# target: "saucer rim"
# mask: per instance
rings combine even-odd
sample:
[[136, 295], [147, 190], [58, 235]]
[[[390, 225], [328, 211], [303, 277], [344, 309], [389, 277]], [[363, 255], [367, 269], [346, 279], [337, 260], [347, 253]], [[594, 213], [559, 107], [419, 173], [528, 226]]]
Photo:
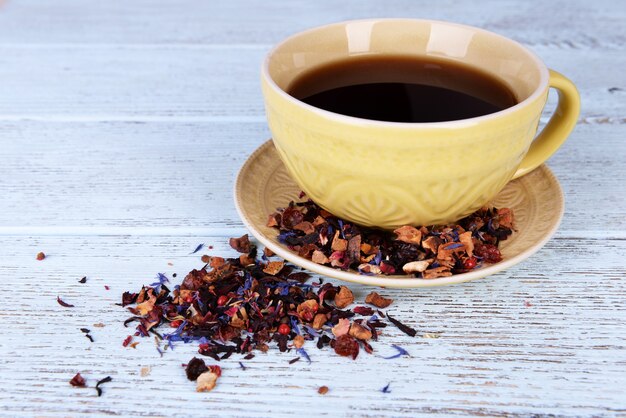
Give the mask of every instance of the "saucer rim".
[[553, 198], [558, 199], [559, 214], [551, 227], [540, 240], [526, 250], [512, 257], [492, 265], [468, 272], [445, 277], [432, 279], [412, 278], [399, 278], [398, 276], [362, 275], [356, 272], [340, 270], [318, 264], [299, 256], [283, 246], [274, 242], [256, 228], [244, 211], [239, 192], [245, 174], [249, 166], [255, 161], [257, 156], [273, 145], [273, 140], [269, 139], [252, 152], [238, 171], [234, 185], [234, 203], [239, 216], [247, 229], [251, 232], [254, 237], [277, 255], [290, 262], [314, 273], [352, 283], [389, 288], [429, 288], [463, 283], [472, 281], [486, 277], [510, 268], [535, 254], [553, 237], [561, 223], [564, 212], [564, 196], [562, 188], [557, 178], [545, 163], [534, 169], [543, 171], [555, 185], [558, 191]]

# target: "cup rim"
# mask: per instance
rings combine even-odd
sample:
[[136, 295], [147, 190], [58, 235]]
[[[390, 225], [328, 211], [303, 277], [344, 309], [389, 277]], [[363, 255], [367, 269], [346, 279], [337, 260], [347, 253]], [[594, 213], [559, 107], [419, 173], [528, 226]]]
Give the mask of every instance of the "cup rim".
[[[474, 124], [493, 119], [507, 116], [532, 103], [542, 96], [549, 85], [549, 70], [543, 61], [530, 49], [518, 42], [505, 36], [478, 27], [440, 20], [426, 19], [394, 18], [370, 18], [362, 19], [346, 20], [314, 27], [293, 34], [278, 43], [267, 52], [261, 67], [261, 75], [271, 88], [277, 92], [282, 98], [295, 105], [299, 106], [324, 118], [343, 123], [372, 126], [413, 129], [420, 128], [448, 128], [458, 125]], [[335, 26], [339, 26], [357, 22], [382, 22], [424, 22], [441, 24], [474, 30], [503, 40], [519, 47], [525, 51], [540, 71], [539, 85], [530, 96], [510, 107], [490, 114], [469, 118], [456, 120], [435, 122], [404, 122], [382, 121], [355, 117], [324, 110], [306, 103], [292, 96], [278, 86], [269, 73], [269, 65], [272, 55], [287, 42], [297, 37]]]

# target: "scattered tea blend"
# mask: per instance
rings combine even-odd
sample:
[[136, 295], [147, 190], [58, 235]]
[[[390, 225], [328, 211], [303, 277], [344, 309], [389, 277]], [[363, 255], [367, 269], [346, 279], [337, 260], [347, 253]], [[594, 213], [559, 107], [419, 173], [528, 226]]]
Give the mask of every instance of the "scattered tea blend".
[[[124, 322], [125, 326], [137, 322], [135, 336], [146, 337], [153, 333], [159, 345], [165, 343], [166, 348], [179, 341], [198, 343], [198, 354], [220, 361], [235, 355], [244, 360], [253, 359], [255, 350], [265, 352], [275, 345], [281, 352], [294, 351], [298, 357], [291, 358], [290, 365], [301, 359], [311, 364], [306, 342], [320, 349], [329, 347], [339, 355], [356, 359], [360, 351], [373, 352], [370, 342], [378, 339], [380, 329], [387, 326], [385, 313], [366, 306], [356, 306], [353, 311], [347, 308], [354, 302], [354, 295], [348, 287], [324, 283], [307, 283], [310, 274], [295, 269], [278, 258], [270, 259], [265, 252], [259, 260], [256, 246], [245, 236], [229, 240], [231, 247], [241, 253], [237, 258], [212, 257], [201, 269], [191, 271], [180, 284], [170, 289], [165, 284], [169, 279], [160, 273], [159, 280], [136, 293], [126, 292], [122, 295], [122, 304], [134, 315]], [[199, 392], [211, 390], [222, 371], [216, 366], [206, 366], [201, 359], [195, 358], [188, 363], [186, 371], [190, 380], [196, 380]], [[387, 308], [394, 300], [376, 294], [366, 302]], [[404, 331], [411, 328], [394, 320], [392, 324]], [[408, 353], [399, 347], [393, 347], [401, 353], [387, 358], [397, 358]], [[128, 336], [122, 343], [125, 347], [131, 342], [132, 336]], [[163, 333], [156, 330], [167, 327], [171, 331]], [[239, 363], [243, 371], [247, 368], [243, 363]]]
[[291, 202], [288, 207], [280, 209], [269, 215], [267, 226], [278, 229], [278, 240], [300, 256], [319, 264], [343, 270], [353, 269], [364, 275], [386, 275], [403, 274], [425, 279], [432, 279], [467, 272], [487, 264], [497, 263], [503, 259], [498, 248], [499, 242], [508, 238], [514, 230], [513, 212], [507, 208], [484, 208], [452, 225], [421, 227], [403, 226], [391, 232], [362, 227], [336, 217], [318, 206], [311, 200], [299, 202]]

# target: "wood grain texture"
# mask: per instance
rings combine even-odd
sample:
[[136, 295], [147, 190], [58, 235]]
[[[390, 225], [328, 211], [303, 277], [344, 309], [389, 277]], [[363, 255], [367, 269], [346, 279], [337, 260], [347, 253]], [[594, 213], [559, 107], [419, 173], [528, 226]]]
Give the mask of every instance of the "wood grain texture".
[[[622, 2], [598, 1], [411, 1], [241, 1], [147, 0], [91, 2], [76, 0], [0, 0], [0, 292], [7, 298], [0, 313], [0, 416], [53, 416], [109, 415], [132, 416], [384, 416], [626, 416], [626, 167], [626, 78], [623, 69], [626, 65], [626, 8]], [[391, 343], [405, 347], [412, 356], [391, 361], [363, 354], [355, 362], [309, 347], [313, 363], [287, 364], [296, 354], [260, 354], [241, 371], [236, 356], [221, 363], [225, 373], [214, 392], [198, 395], [180, 367], [198, 348], [181, 344], [160, 359], [151, 340], [143, 339], [135, 350], [120, 345], [130, 330], [120, 324], [129, 315], [117, 305], [121, 292], [152, 282], [156, 272], [183, 274], [201, 263], [188, 253], [200, 242], [215, 245], [215, 255], [230, 255], [225, 238], [246, 233], [231, 202], [234, 176], [246, 157], [268, 137], [257, 73], [265, 52], [280, 39], [305, 28], [339, 20], [382, 16], [437, 18], [481, 26], [518, 40], [533, 49], [548, 65], [572, 78], [580, 88], [583, 106], [579, 127], [548, 163], [561, 182], [567, 200], [562, 227], [546, 247], [524, 263], [489, 278], [458, 286], [418, 291], [384, 290], [397, 300], [389, 311], [421, 331], [414, 340], [390, 327], [375, 348], [380, 356], [392, 353]], [[93, 389], [73, 389], [67, 381], [80, 371], [92, 387], [101, 377], [113, 376], [99, 399]], [[69, 310], [55, 303], [58, 295], [77, 306]], [[95, 343], [90, 343], [78, 329], [91, 328]], [[353, 285], [358, 300], [372, 289]], [[323, 399], [315, 392], [321, 384], [331, 388]], [[34, 260], [40, 250], [50, 255], [44, 262]], [[142, 366], [152, 366], [149, 377], [138, 374]], [[442, 334], [437, 340], [420, 337], [426, 332]], [[87, 284], [76, 283], [81, 276], [88, 276]], [[389, 382], [390, 394], [379, 392]]]
[[598, 0], [591, 2], [562, 0], [546, 2], [539, 1], [491, 0], [478, 3], [462, 0], [392, 0], [383, 2], [348, 0], [338, 2], [331, 0], [308, 1], [304, 0], [258, 2], [250, 0], [200, 2], [192, 0], [180, 0], [175, 2], [144, 0], [128, 2], [113, 1], [93, 3], [79, 0], [56, 0], [52, 3], [33, 0], [7, 1], [0, 11], [0, 38], [2, 42], [22, 44], [26, 43], [57, 44], [61, 43], [170, 44], [272, 44], [289, 35], [310, 27], [342, 20], [377, 17], [397, 17], [439, 19], [480, 26], [503, 34], [530, 45], [551, 45], [569, 50], [596, 48], [600, 47], [622, 49], [626, 38], [623, 22], [626, 17], [626, 7], [620, 2]]
[[[31, 122], [0, 122], [0, 133], [5, 145], [0, 150], [0, 192], [3, 196], [3, 215], [0, 219], [0, 234], [39, 227], [93, 227], [94, 232], [102, 233], [111, 227], [125, 228], [132, 234], [134, 228], [169, 228], [198, 233], [204, 228], [218, 228], [228, 234], [228, 227], [242, 228], [234, 207], [232, 192], [235, 175], [249, 154], [270, 136], [265, 123], [191, 122], [148, 122], [140, 123], [118, 122], [83, 123]], [[591, 232], [624, 238], [626, 219], [626, 197], [622, 190], [626, 178], [624, 132], [620, 125], [588, 125], [580, 124], [563, 147], [548, 162], [561, 182], [566, 198], [566, 212], [560, 229], [569, 235], [579, 237]]]
[[[203, 121], [264, 122], [264, 112], [259, 81], [260, 65], [270, 45], [252, 46], [216, 47], [212, 45], [188, 46], [95, 45], [4, 45], [0, 44], [0, 121], [26, 120], [30, 119], [56, 121]], [[581, 120], [589, 124], [605, 123], [624, 124], [623, 116], [626, 112], [625, 90], [610, 93], [610, 87], [626, 88], [623, 72], [618, 69], [626, 67], [626, 55], [623, 49], [609, 50], [600, 48], [581, 51], [557, 48], [549, 45], [539, 45], [532, 48], [550, 67], [567, 75], [578, 85], [582, 98]], [[597, 117], [609, 117], [604, 123]]]

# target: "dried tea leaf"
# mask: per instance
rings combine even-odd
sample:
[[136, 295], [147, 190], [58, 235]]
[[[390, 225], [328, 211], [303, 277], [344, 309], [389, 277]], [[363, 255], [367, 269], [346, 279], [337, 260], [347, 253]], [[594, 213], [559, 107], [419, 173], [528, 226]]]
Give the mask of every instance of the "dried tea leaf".
[[391, 322], [404, 333], [414, 338], [418, 331], [404, 324], [387, 313], [387, 319]]
[[99, 398], [102, 394], [102, 390], [99, 386], [103, 384], [112, 381], [112, 377], [110, 376], [108, 376], [98, 381], [95, 387], [96, 390]]

